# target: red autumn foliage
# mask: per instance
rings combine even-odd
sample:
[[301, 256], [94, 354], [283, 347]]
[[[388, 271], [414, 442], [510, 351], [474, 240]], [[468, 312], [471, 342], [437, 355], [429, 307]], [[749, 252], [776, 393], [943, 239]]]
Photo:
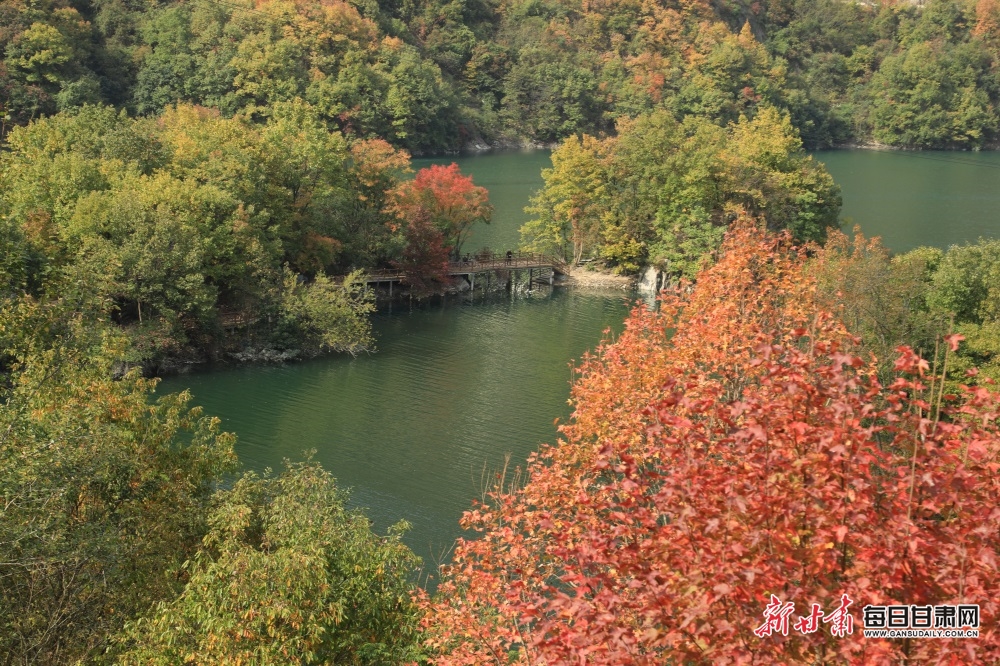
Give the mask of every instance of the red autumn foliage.
[[[519, 489], [501, 489], [463, 516], [464, 526], [484, 533], [481, 539], [460, 542], [434, 599], [424, 599], [426, 643], [433, 664], [791, 664], [1000, 663], [998, 620], [1000, 529], [998, 396], [985, 388], [968, 389], [960, 396], [940, 398], [941, 383], [911, 348], [899, 348], [898, 377], [890, 386], [880, 385], [875, 362], [857, 357], [857, 341], [834, 317], [816, 310], [813, 284], [803, 271], [803, 255], [786, 237], [770, 237], [744, 218], [729, 233], [720, 262], [700, 275], [696, 285], [662, 296], [658, 310], [635, 309], [621, 338], [584, 362], [573, 390], [575, 412], [558, 445], [545, 447], [530, 460], [526, 485]], [[981, 607], [981, 638], [880, 640], [861, 637], [864, 605], [978, 603]], [[854, 634], [835, 638], [826, 625], [813, 633], [757, 637], [771, 595], [796, 604], [790, 625], [816, 604], [831, 614], [846, 594], [853, 600]]]
[[485, 188], [474, 185], [471, 177], [463, 175], [456, 163], [447, 166], [433, 165], [419, 171], [413, 180], [400, 184], [393, 192], [389, 211], [397, 217], [404, 226], [415, 220], [429, 220], [442, 235], [445, 243], [456, 260], [461, 252], [461, 247], [473, 224], [477, 222], [488, 223], [492, 213], [492, 208], [488, 201], [488, 193]]

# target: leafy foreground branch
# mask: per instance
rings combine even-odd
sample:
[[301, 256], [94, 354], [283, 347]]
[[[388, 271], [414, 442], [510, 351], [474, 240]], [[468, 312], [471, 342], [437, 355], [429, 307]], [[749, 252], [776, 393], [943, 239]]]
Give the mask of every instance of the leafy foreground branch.
[[[998, 471], [997, 393], [983, 386], [944, 396], [927, 363], [907, 347], [899, 347], [892, 383], [879, 383], [877, 362], [856, 356], [859, 340], [816, 306], [814, 281], [803, 272], [804, 254], [785, 237], [765, 236], [745, 218], [729, 234], [720, 263], [702, 273], [693, 289], [664, 295], [658, 311], [634, 310], [622, 337], [585, 362], [572, 396], [576, 409], [559, 445], [545, 447], [529, 461], [529, 480], [522, 489], [499, 490], [464, 516], [463, 525], [483, 533], [482, 539], [460, 542], [435, 599], [424, 599], [426, 646], [435, 664], [580, 663], [596, 664], [843, 663], [996, 663], [1000, 658], [1000, 637], [997, 633], [1000, 533]], [[759, 639], [754, 633], [772, 593], [807, 607], [835, 608], [846, 592], [859, 610], [867, 604], [981, 604], [983, 632], [978, 640], [894, 641], [832, 636], [827, 631]], [[950, 336], [949, 353], [960, 341]]]
[[[0, 388], [0, 597], [0, 664], [52, 664], [88, 662], [105, 652], [109, 640], [127, 619], [146, 611], [153, 601], [174, 595], [181, 584], [173, 572], [194, 553], [205, 528], [205, 515], [218, 477], [234, 468], [233, 435], [220, 432], [220, 422], [189, 406], [189, 394], [168, 395], [152, 403], [149, 395], [154, 383], [131, 374], [112, 382], [109, 365], [88, 359], [98, 354], [101, 340], [82, 340], [88, 330], [62, 329], [62, 346], [24, 356], [18, 363], [10, 389]], [[10, 331], [9, 320], [0, 311], [0, 331]], [[49, 328], [58, 331], [57, 322], [49, 321]], [[113, 358], [121, 348], [106, 350]]]

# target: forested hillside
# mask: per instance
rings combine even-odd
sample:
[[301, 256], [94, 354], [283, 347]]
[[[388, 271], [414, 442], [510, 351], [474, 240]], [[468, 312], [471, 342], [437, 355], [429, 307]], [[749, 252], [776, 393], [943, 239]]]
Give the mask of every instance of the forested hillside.
[[[1000, 9], [990, 0], [867, 4], [835, 0], [750, 2], [717, 1], [580, 3], [564, 0], [416, 2], [169, 2], [161, 4], [3, 1], [2, 10], [0, 230], [8, 288], [55, 295], [81, 273], [109, 319], [136, 332], [135, 361], [200, 360], [248, 348], [277, 350], [278, 355], [371, 348], [364, 321], [369, 305], [352, 282], [334, 284], [326, 276], [380, 268], [405, 269], [416, 293], [441, 289], [440, 267], [447, 255], [456, 256], [469, 224], [489, 221], [489, 206], [478, 193], [456, 218], [442, 201], [405, 192], [408, 154], [456, 150], [466, 146], [562, 142], [524, 232], [524, 247], [575, 259], [594, 258], [623, 273], [652, 264], [672, 275], [692, 276], [715, 249], [740, 206], [802, 241], [822, 239], [838, 222], [840, 194], [823, 168], [804, 155], [809, 148], [857, 142], [909, 147], [979, 148], [994, 145], [998, 125]], [[435, 184], [423, 177], [423, 191], [475, 192], [467, 178]]]
[[568, 0], [427, 0], [419, 2], [255, 2], [200, 0], [148, 4], [105, 0], [30, 3], [6, 0], [0, 6], [0, 101], [5, 113], [5, 127], [87, 104], [106, 103], [138, 115], [155, 115], [176, 102], [198, 104], [259, 121], [270, 117], [272, 105], [300, 98], [310, 103], [327, 126], [360, 138], [384, 138], [396, 146], [418, 152], [452, 150], [476, 142], [558, 141], [574, 133], [612, 132], [618, 119], [664, 108], [678, 118], [694, 114], [725, 124], [765, 103], [787, 109], [808, 148], [867, 141], [907, 147], [984, 147], [996, 141], [1000, 9], [993, 0], [932, 0], [926, 3], [861, 3], [838, 0], [702, 0], [591, 2]]

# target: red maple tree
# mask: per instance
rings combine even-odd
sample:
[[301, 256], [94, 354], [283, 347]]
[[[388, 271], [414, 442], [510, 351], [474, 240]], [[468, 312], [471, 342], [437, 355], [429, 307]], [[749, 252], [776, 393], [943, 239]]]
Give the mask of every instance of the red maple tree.
[[404, 226], [415, 220], [428, 221], [443, 235], [444, 243], [456, 260], [460, 255], [461, 247], [474, 223], [488, 223], [492, 213], [492, 208], [488, 201], [488, 193], [485, 188], [474, 185], [472, 178], [461, 173], [457, 164], [453, 163], [448, 166], [434, 165], [420, 170], [412, 181], [401, 183], [392, 193], [390, 210]]
[[[964, 388], [962, 396], [947, 396], [928, 363], [906, 346], [898, 349], [897, 380], [880, 385], [875, 360], [858, 357], [858, 341], [837, 320], [815, 307], [813, 283], [803, 271], [803, 252], [785, 236], [768, 236], [744, 218], [730, 231], [720, 262], [700, 275], [696, 285], [664, 295], [656, 311], [640, 307], [631, 314], [622, 337], [583, 362], [573, 393], [575, 412], [558, 445], [545, 447], [531, 458], [524, 487], [499, 489], [464, 515], [463, 526], [484, 533], [478, 540], [461, 541], [433, 599], [424, 598], [426, 645], [434, 664], [783, 664], [1000, 663], [1000, 637], [994, 625], [998, 615], [1000, 531], [998, 395], [984, 388]], [[860, 613], [867, 604], [980, 604], [982, 633], [978, 639], [863, 639]], [[795, 602], [792, 625], [815, 604], [829, 613], [844, 605], [847, 594], [858, 625], [853, 634], [836, 636], [827, 625], [811, 633], [757, 635], [769, 602]], [[953, 335], [946, 346], [944, 360], [960, 339]]]

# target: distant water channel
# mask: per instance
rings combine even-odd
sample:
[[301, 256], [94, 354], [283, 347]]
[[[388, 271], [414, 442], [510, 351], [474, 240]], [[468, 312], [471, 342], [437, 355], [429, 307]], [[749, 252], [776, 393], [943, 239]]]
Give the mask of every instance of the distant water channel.
[[[170, 378], [162, 383], [160, 392], [190, 388], [196, 401], [238, 435], [237, 452], [248, 469], [281, 468], [283, 458], [300, 459], [307, 448], [352, 492], [352, 504], [365, 508], [379, 531], [402, 518], [414, 525], [406, 540], [432, 570], [460, 533], [458, 517], [482, 491], [486, 476], [501, 468], [508, 453], [513, 465], [521, 465], [540, 443], [555, 441], [554, 419], [568, 417], [570, 362], [596, 346], [606, 329], [620, 332], [630, 301], [623, 295], [557, 289], [514, 298], [494, 297], [396, 310], [375, 317], [378, 353], [354, 359], [335, 357], [282, 366], [248, 366]], [[884, 153], [841, 151], [817, 153], [843, 188], [845, 214], [871, 235], [881, 235], [892, 250], [904, 251], [919, 245], [941, 246], [1000, 235], [1000, 153]], [[547, 151], [415, 161], [415, 168], [454, 161], [490, 191], [495, 210], [494, 223], [475, 232], [468, 249], [489, 246], [502, 251], [516, 247], [529, 195], [541, 186], [540, 170], [550, 165]]]

